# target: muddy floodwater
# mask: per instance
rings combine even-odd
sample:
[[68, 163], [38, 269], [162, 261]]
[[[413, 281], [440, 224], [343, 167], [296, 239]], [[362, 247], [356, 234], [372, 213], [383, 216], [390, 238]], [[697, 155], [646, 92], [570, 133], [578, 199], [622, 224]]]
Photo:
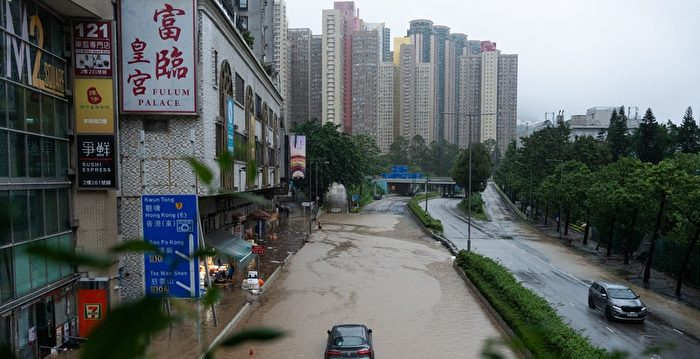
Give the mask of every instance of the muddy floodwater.
[[373, 329], [376, 358], [479, 358], [484, 342], [490, 338], [500, 338], [503, 334], [453, 268], [450, 253], [424, 233], [409, 215], [375, 214], [328, 214], [323, 216], [323, 229], [314, 233], [307, 244], [294, 256], [245, 321], [233, 331], [243, 327], [270, 326], [287, 331], [287, 336], [273, 343], [249, 343], [242, 347], [219, 352], [217, 358], [249, 358], [253, 348], [254, 357], [270, 359], [308, 358], [323, 358], [327, 331], [332, 325], [344, 323], [362, 323]]

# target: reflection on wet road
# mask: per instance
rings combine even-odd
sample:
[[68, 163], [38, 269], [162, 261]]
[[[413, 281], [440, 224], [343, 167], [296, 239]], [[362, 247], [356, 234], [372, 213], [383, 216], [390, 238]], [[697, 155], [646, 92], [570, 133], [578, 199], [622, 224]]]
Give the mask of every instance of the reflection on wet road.
[[[288, 336], [277, 342], [269, 344], [254, 343], [256, 357], [272, 359], [277, 358], [321, 358], [325, 347], [326, 332], [332, 325], [342, 323], [363, 323], [373, 329], [377, 358], [478, 358], [485, 339], [502, 336], [499, 328], [487, 314], [452, 267], [452, 258], [442, 245], [430, 239], [404, 209], [401, 215], [390, 214], [406, 207], [406, 199], [386, 197], [374, 204], [381, 204], [387, 212], [381, 214], [374, 210], [369, 214], [328, 214], [323, 217], [324, 223], [323, 230], [314, 232], [310, 241], [292, 259], [280, 277], [274, 282], [243, 326], [272, 326], [288, 331]], [[222, 352], [220, 357], [248, 357], [251, 345]]]
[[[619, 323], [607, 321], [602, 312], [588, 309], [587, 302], [587, 291], [593, 279], [619, 280], [615, 276], [589, 263], [586, 258], [549, 239], [545, 239], [542, 233], [533, 229], [512, 215], [494, 189], [490, 185], [482, 195], [487, 204], [490, 221], [486, 222], [473, 219], [471, 231], [472, 250], [497, 260], [510, 269], [519, 281], [545, 298], [574, 329], [583, 330], [594, 344], [612, 350], [625, 350], [635, 358], [642, 357], [641, 353], [647, 346], [671, 343], [676, 349], [663, 351], [659, 358], [691, 358], [700, 353], [700, 343], [693, 335], [676, 331], [682, 321], [698, 321], [693, 318], [679, 318], [663, 312], [664, 306], [673, 305], [651, 292], [635, 287], [650, 308], [650, 316], [644, 324]], [[457, 207], [459, 199], [434, 198], [429, 200], [429, 213], [442, 221], [446, 236], [460, 248], [466, 248], [467, 230], [466, 217], [461, 214]]]

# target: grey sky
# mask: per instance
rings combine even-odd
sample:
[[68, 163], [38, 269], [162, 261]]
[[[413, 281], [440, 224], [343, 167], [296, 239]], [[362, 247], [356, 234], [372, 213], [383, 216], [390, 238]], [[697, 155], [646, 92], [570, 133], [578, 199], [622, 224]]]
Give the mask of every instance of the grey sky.
[[[700, 117], [700, 0], [460, 0], [356, 0], [355, 4], [365, 22], [385, 22], [390, 29], [392, 37], [405, 36], [409, 21], [415, 19], [430, 19], [436, 24], [448, 26], [454, 32], [467, 34], [469, 39], [495, 41], [503, 53], [519, 54], [519, 121], [542, 121], [545, 113], [564, 110], [567, 118], [572, 114], [585, 114], [586, 109], [595, 106], [638, 106], [641, 117], [647, 107], [651, 107], [659, 122], [664, 123], [669, 119], [679, 124], [687, 106], [694, 107], [696, 122]], [[334, 7], [332, 0], [286, 0], [290, 27], [311, 28], [315, 34], [320, 34], [321, 10]]]

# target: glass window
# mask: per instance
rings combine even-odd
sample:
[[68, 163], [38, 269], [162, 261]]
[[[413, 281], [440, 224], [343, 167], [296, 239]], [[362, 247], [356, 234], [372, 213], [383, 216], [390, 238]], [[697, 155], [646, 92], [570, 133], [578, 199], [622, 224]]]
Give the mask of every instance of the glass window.
[[16, 296], [19, 297], [29, 292], [31, 288], [30, 272], [31, 274], [30, 260], [28, 252], [29, 244], [25, 244], [14, 247], [14, 276], [15, 280]]
[[12, 228], [14, 235], [14, 242], [17, 243], [28, 240], [29, 236], [28, 225], [29, 225], [28, 216], [27, 191], [11, 191], [12, 223]]
[[70, 213], [69, 190], [67, 189], [59, 189], [58, 192], [58, 204], [59, 226], [58, 231], [65, 231], [70, 229]]
[[41, 120], [43, 124], [43, 133], [49, 135], [57, 135], [56, 128], [56, 124], [54, 120], [55, 116], [55, 112], [54, 105], [55, 100], [53, 97], [43, 95], [41, 102]]
[[[74, 251], [73, 243], [70, 234], [65, 234], [59, 237], [60, 248], [65, 251]], [[61, 276], [64, 277], [74, 273], [72, 266], [68, 262], [59, 263], [61, 270]]]
[[[53, 282], [58, 280], [62, 277], [61, 268], [61, 263], [52, 260], [48, 260], [46, 264], [47, 264], [47, 278], [48, 282]], [[61, 249], [60, 241], [60, 237], [55, 237], [47, 239], [47, 247], [50, 249], [56, 251]]]
[[237, 72], [235, 75], [235, 99], [239, 104], [244, 105], [244, 92], [245, 84], [243, 79]]
[[[11, 247], [6, 249], [0, 250], [0, 303], [7, 301], [13, 298], [12, 283], [12, 251]], [[3, 337], [0, 334], [0, 344], [2, 344]], [[0, 328], [0, 333], [2, 333], [2, 328]]]
[[10, 347], [9, 346], [11, 341], [10, 322], [10, 316], [6, 317], [0, 318], [0, 346]]
[[8, 135], [7, 131], [0, 130], [0, 177], [9, 177], [9, 154], [8, 139]]
[[10, 204], [10, 191], [0, 191], [0, 206], [2, 206], [2, 209], [0, 209], [0, 246], [3, 245], [9, 244], [12, 242], [11, 237], [11, 220], [12, 218], [10, 214], [11, 207]]
[[26, 106], [25, 117], [26, 127], [27, 131], [37, 133], [41, 133], [41, 117], [40, 113], [41, 93], [34, 91], [25, 89], [25, 102]]
[[54, 118], [55, 122], [56, 136], [63, 138], [67, 138], [67, 131], [68, 127], [67, 116], [67, 104], [64, 102], [59, 100], [55, 100], [55, 104], [54, 108], [55, 110], [55, 114]]
[[[33, 290], [39, 289], [47, 284], [46, 257], [42, 255], [30, 255], [31, 277], [31, 282]], [[46, 241], [43, 240], [30, 243], [30, 248], [46, 248]]]
[[41, 145], [41, 138], [37, 136], [27, 135], [27, 150], [28, 163], [29, 177], [41, 177], [42, 175]]
[[43, 190], [38, 189], [36, 190], [29, 190], [28, 194], [29, 204], [30, 228], [30, 234], [31, 238], [39, 238], [45, 236], [44, 227], [44, 211]]
[[26, 162], [25, 153], [26, 155], [25, 135], [13, 132], [10, 132], [9, 136], [10, 142], [10, 149], [13, 149], [10, 153], [10, 177], [26, 177]]
[[43, 177], [58, 177], [56, 169], [56, 144], [54, 139], [44, 138], [42, 140], [42, 157]]
[[58, 232], [58, 209], [57, 194], [57, 190], [53, 189], [46, 189], [44, 193], [45, 198], [44, 203], [44, 208], [45, 230], [46, 234], [50, 235]]
[[18, 347], [17, 358], [35, 358], [34, 350], [35, 351], [36, 340], [29, 342], [29, 328], [35, 327], [34, 306], [32, 305], [22, 309], [16, 314], [18, 339]]
[[24, 102], [25, 98], [24, 93], [24, 88], [12, 84], [8, 84], [7, 98], [8, 116], [9, 124], [8, 122], [8, 127], [16, 129], [24, 130], [24, 124], [25, 120], [24, 111]]
[[64, 141], [57, 141], [56, 144], [57, 151], [56, 162], [57, 177], [68, 177], [68, 166], [69, 160], [68, 147], [68, 143]]
[[[5, 82], [0, 80], [0, 127], [7, 127], [6, 114], [7, 106], [5, 90]], [[4, 47], [3, 42], [4, 36], [0, 35], [0, 59], [4, 59]], [[4, 74], [2, 68], [4, 61], [0, 61], [0, 74]]]

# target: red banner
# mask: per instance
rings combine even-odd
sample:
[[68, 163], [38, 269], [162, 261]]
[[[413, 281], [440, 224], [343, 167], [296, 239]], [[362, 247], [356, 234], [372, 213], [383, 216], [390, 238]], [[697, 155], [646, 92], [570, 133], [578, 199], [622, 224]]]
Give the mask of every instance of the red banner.
[[84, 338], [89, 336], [89, 333], [104, 320], [107, 309], [107, 289], [82, 289], [78, 291], [78, 304], [79, 330], [79, 336]]

